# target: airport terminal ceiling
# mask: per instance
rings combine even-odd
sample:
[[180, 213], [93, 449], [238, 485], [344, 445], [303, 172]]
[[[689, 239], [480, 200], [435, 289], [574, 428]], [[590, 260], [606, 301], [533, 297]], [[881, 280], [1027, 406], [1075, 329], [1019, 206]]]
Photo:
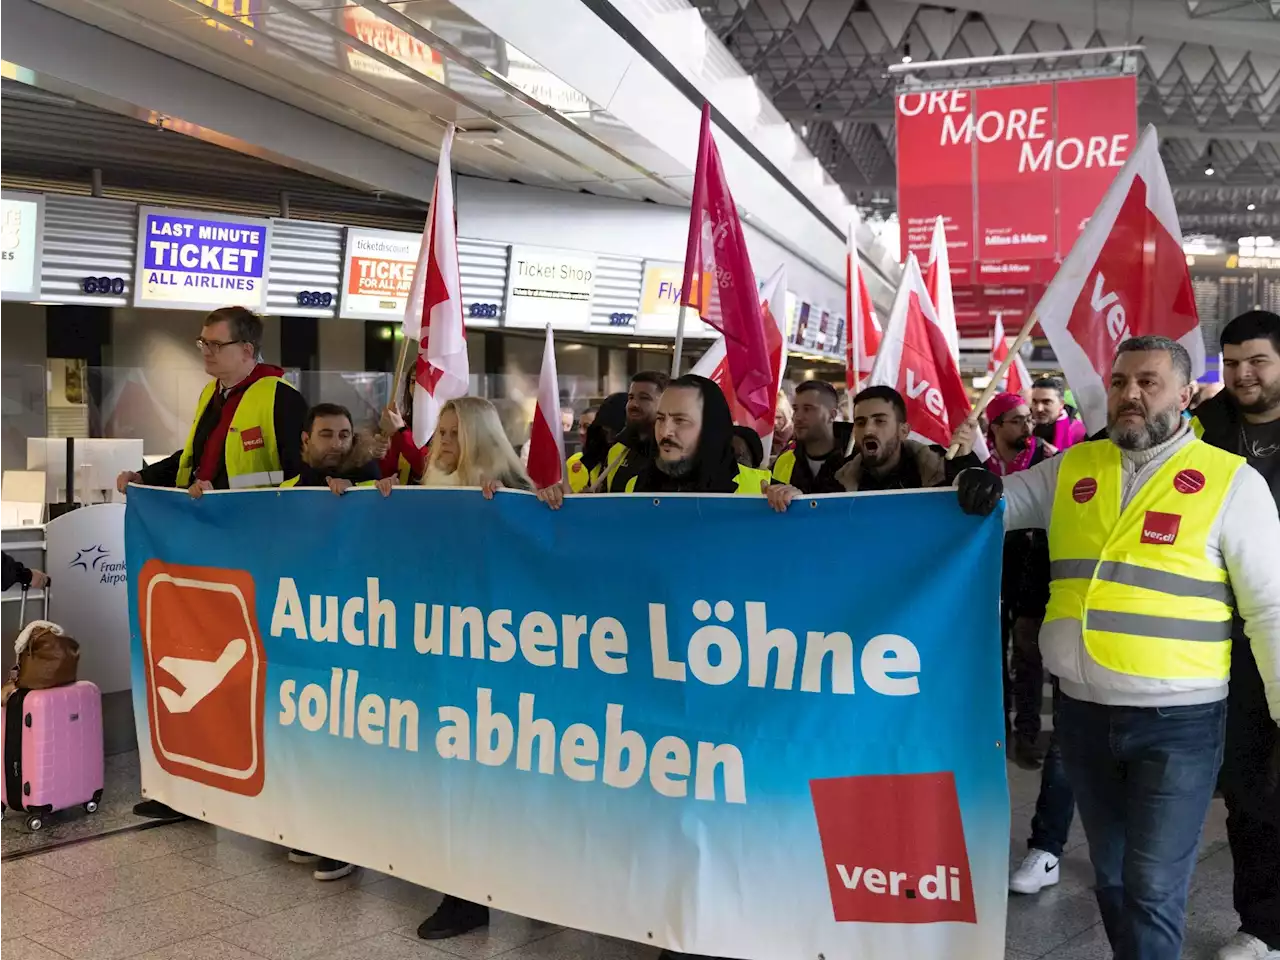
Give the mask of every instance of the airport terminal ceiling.
[[1138, 122], [1156, 124], [1185, 234], [1227, 237], [1280, 232], [1280, 4], [1255, 0], [964, 0], [944, 5], [883, 0], [693, 0], [707, 23], [797, 131], [847, 196], [869, 211], [888, 216], [896, 206], [895, 87], [902, 77], [889, 75], [888, 67], [905, 62], [1075, 51], [1061, 60], [1034, 56], [1014, 64], [976, 64], [917, 74], [924, 79], [973, 80], [1054, 69], [1119, 67], [1120, 54], [1085, 54], [1086, 50], [1137, 45]]

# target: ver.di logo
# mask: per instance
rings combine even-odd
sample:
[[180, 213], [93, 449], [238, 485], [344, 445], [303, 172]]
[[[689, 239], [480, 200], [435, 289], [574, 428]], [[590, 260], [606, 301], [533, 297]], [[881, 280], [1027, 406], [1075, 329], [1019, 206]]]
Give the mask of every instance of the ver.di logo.
[[100, 544], [78, 550], [76, 555], [68, 565], [69, 569], [80, 569], [90, 574], [97, 575], [100, 583], [110, 585], [122, 585], [126, 583], [127, 577], [124, 562], [111, 562], [111, 553]]

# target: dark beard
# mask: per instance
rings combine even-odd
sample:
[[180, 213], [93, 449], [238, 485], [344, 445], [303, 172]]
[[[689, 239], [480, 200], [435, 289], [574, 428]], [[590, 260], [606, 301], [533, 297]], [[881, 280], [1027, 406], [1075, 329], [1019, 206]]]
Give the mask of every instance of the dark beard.
[[692, 472], [694, 464], [693, 458], [683, 458], [676, 460], [666, 460], [659, 456], [654, 462], [657, 469], [665, 475], [675, 479], [681, 479], [686, 477]]
[[1149, 415], [1142, 426], [1138, 428], [1120, 428], [1114, 423], [1108, 423], [1108, 437], [1123, 450], [1138, 451], [1150, 449], [1170, 439], [1178, 430], [1182, 421], [1180, 411], [1173, 407]]
[[1237, 399], [1236, 404], [1243, 413], [1252, 415], [1269, 413], [1280, 406], [1280, 380], [1268, 387], [1260, 384], [1261, 389], [1259, 399], [1251, 404], [1241, 404]]

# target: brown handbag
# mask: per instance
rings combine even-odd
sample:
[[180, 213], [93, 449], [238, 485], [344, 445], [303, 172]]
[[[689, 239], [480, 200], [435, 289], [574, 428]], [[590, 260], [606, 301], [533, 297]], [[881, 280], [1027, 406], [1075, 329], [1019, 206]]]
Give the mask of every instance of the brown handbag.
[[18, 660], [17, 687], [23, 689], [46, 689], [76, 682], [80, 652], [78, 642], [74, 639], [48, 629], [36, 628], [30, 637]]

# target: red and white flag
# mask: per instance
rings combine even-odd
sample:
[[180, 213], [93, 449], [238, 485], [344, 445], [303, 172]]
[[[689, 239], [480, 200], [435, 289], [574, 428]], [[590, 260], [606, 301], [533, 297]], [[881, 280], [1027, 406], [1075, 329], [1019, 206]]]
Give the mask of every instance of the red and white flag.
[[930, 250], [930, 257], [925, 275], [925, 284], [934, 306], [938, 322], [945, 335], [952, 358], [958, 366], [959, 360], [958, 331], [954, 303], [949, 258], [944, 221], [942, 216], [938, 216], [935, 221]]
[[727, 361], [738, 402], [754, 417], [767, 416], [777, 394], [772, 384], [767, 331], [742, 227], [711, 132], [710, 105], [704, 103], [697, 159], [681, 299], [682, 304], [694, 308], [702, 319], [725, 337]]
[[[1029, 373], [1021, 356], [1016, 356], [1006, 373], [1004, 392], [1016, 393], [1026, 397], [1032, 383]], [[1002, 316], [997, 315], [993, 331], [993, 346], [989, 362], [988, 373], [993, 377], [1009, 353], [1009, 345], [1005, 334]]]
[[766, 415], [755, 417], [737, 399], [727, 360], [726, 337], [718, 338], [690, 371], [712, 380], [719, 385], [728, 402], [735, 424], [750, 426], [761, 438], [766, 462], [770, 456], [778, 392], [786, 364], [785, 315], [785, 264], [765, 282], [760, 295], [762, 308], [766, 322], [767, 339], [772, 373], [772, 398]]
[[1091, 434], [1106, 427], [1109, 377], [1117, 347], [1125, 340], [1141, 335], [1161, 335], [1180, 342], [1191, 355], [1193, 380], [1205, 371], [1205, 351], [1172, 191], [1160, 156], [1157, 130], [1149, 124], [1036, 307], [1037, 317], [1064, 371], [1085, 424]]
[[952, 357], [942, 325], [939, 321], [914, 254], [909, 254], [881, 345], [869, 379], [871, 385], [886, 385], [897, 390], [903, 397], [912, 434], [916, 439], [946, 447], [950, 445], [952, 432], [970, 415], [971, 407], [956, 361]]
[[541, 489], [559, 484], [564, 476], [565, 451], [552, 327], [547, 324], [537, 399], [531, 430], [527, 470], [537, 489]]
[[859, 383], [869, 373], [882, 337], [882, 329], [874, 311], [856, 247], [856, 235], [859, 223], [858, 215], [855, 210], [850, 223], [846, 259], [846, 385], [851, 396], [857, 392]]
[[441, 408], [447, 400], [466, 395], [469, 384], [469, 363], [462, 305], [450, 157], [455, 127], [451, 124], [446, 133], [441, 149], [433, 196], [406, 307], [403, 325], [404, 337], [419, 341], [415, 372], [412, 425], [414, 441], [420, 447], [426, 444], [434, 433]]

